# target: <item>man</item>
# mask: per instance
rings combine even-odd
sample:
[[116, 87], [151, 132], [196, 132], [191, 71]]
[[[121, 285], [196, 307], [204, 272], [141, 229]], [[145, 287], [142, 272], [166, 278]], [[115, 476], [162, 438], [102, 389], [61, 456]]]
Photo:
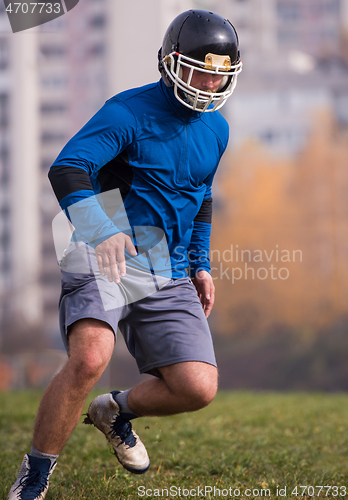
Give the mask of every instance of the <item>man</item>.
[[[69, 248], [60, 263], [62, 270], [62, 292], [60, 302], [60, 321], [63, 338], [69, 354], [67, 363], [50, 384], [42, 399], [36, 421], [31, 454], [25, 456], [16, 482], [10, 492], [9, 499], [43, 499], [58, 456], [80, 418], [87, 396], [106, 368], [113, 353], [117, 326], [121, 330], [129, 350], [136, 360], [141, 373], [152, 373], [153, 377], [124, 392], [115, 391], [96, 397], [90, 405], [85, 423], [93, 424], [105, 434], [121, 464], [129, 471], [140, 474], [148, 470], [150, 462], [145, 447], [132, 428], [130, 420], [143, 416], [158, 416], [198, 410], [211, 402], [217, 391], [217, 368], [207, 319], [214, 303], [214, 287], [209, 264], [209, 245], [212, 207], [211, 188], [214, 175], [228, 141], [228, 125], [217, 110], [224, 104], [236, 85], [237, 75], [241, 70], [236, 31], [229, 21], [211, 12], [194, 10], [181, 13], [168, 27], [159, 54], [160, 82], [124, 92], [108, 100], [104, 106], [67, 144], [51, 167], [49, 178], [62, 208], [76, 228]], [[186, 274], [188, 266], [193, 280]]]

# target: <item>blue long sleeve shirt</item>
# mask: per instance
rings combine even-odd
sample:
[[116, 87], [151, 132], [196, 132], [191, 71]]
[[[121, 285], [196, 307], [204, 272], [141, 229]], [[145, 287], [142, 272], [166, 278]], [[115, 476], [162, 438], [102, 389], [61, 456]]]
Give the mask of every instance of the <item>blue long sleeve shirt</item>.
[[[173, 278], [184, 277], [189, 266], [195, 272], [199, 269], [210, 271], [209, 254], [211, 222], [211, 190], [213, 178], [228, 141], [228, 124], [218, 111], [211, 113], [202, 113], [191, 111], [176, 100], [172, 90], [161, 81], [123, 92], [111, 98], [65, 146], [51, 167], [49, 177], [62, 209], [68, 212], [76, 229], [76, 237], [95, 247], [104, 240], [121, 231], [134, 235], [141, 228], [158, 228], [165, 237], [170, 257], [170, 266]], [[115, 207], [110, 211], [97, 196], [113, 189], [119, 189], [123, 204], [122, 209]], [[143, 240], [147, 237], [144, 229]]]

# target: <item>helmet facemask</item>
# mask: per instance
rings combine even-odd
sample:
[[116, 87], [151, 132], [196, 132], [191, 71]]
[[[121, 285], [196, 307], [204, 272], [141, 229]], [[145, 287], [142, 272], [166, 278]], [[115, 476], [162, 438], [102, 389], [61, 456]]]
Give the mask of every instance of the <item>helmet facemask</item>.
[[[237, 82], [237, 75], [242, 71], [242, 63], [239, 59], [233, 66], [229, 56], [219, 55], [210, 53], [206, 54], [204, 62], [197, 60], [176, 52], [172, 52], [162, 59], [162, 64], [166, 74], [174, 86], [174, 94], [180, 103], [189, 108], [195, 111], [202, 112], [212, 112], [222, 107], [233, 92]], [[195, 71], [216, 75], [220, 75], [222, 78], [217, 91], [213, 92], [196, 88], [191, 85], [192, 77]], [[189, 68], [187, 82], [183, 78], [183, 68]]]

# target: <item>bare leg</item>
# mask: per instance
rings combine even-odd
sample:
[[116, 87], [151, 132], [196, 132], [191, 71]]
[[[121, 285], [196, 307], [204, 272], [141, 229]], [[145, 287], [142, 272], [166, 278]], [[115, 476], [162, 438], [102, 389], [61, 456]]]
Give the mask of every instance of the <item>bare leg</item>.
[[213, 366], [209, 364], [201, 362], [183, 362], [160, 368], [163, 378], [159, 379], [149, 379], [140, 383], [131, 389], [128, 398], [128, 403], [131, 410], [135, 413], [142, 416], [161, 416], [197, 410], [209, 404], [216, 395], [217, 387], [217, 369]]
[[[104, 371], [110, 360], [114, 347], [114, 335], [110, 326], [103, 322], [91, 319], [85, 319], [76, 322], [72, 327], [69, 338], [69, 359], [64, 367], [53, 380], [47, 389], [41, 401], [35, 425], [33, 441], [34, 447], [42, 452], [50, 454], [59, 454], [79, 421], [85, 401], [89, 393]], [[133, 388], [129, 394], [128, 403], [132, 411], [140, 416], [165, 415], [197, 410], [209, 404], [216, 394], [217, 386], [217, 371], [214, 366], [199, 362], [184, 362], [160, 368], [163, 378], [159, 379], [155, 378], [144, 381]]]
[[114, 347], [114, 335], [110, 326], [103, 322], [92, 319], [82, 319], [73, 324], [69, 337], [69, 358], [66, 364], [52, 381], [45, 392], [40, 404], [35, 425], [33, 441], [33, 446], [42, 452], [58, 455], [79, 421], [85, 401], [89, 393], [101, 376], [111, 358]]

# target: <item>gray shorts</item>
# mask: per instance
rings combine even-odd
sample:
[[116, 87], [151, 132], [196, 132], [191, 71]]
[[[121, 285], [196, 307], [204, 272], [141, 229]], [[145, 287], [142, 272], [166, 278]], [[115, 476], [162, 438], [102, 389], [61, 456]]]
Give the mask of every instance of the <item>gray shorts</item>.
[[136, 360], [140, 373], [149, 373], [158, 376], [160, 367], [186, 361], [200, 361], [216, 366], [216, 362], [210, 330], [195, 288], [190, 278], [167, 279], [159, 285], [152, 275], [127, 267], [127, 273], [119, 285], [108, 282], [106, 278], [101, 277], [93, 263], [94, 256], [88, 255], [91, 272], [70, 272], [75, 269], [85, 271], [86, 268], [80, 269], [76, 266], [68, 265], [75, 259], [80, 265], [81, 255], [71, 252], [62, 264], [62, 290], [59, 306], [60, 329], [65, 346], [68, 350], [67, 329], [76, 321], [83, 318], [94, 318], [108, 323], [112, 328], [116, 337], [117, 327], [121, 331], [129, 351]]

